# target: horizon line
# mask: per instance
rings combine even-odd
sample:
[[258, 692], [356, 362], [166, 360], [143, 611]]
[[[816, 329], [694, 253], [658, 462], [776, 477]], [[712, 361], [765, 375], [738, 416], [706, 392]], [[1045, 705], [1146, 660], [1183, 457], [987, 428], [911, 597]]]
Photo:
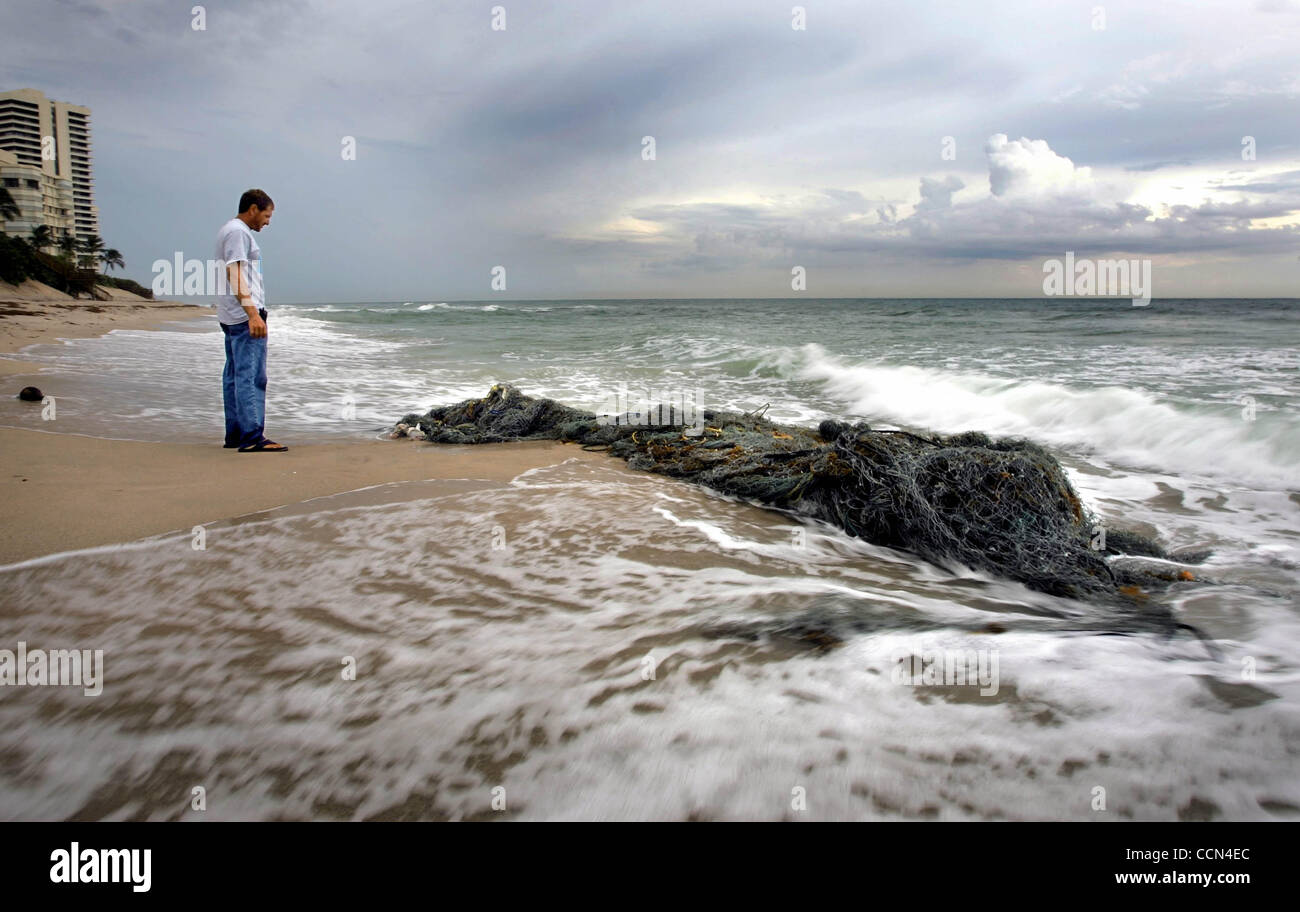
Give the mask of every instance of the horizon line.
[[[615, 301], [638, 302], [669, 301], [796, 301], [800, 300], [867, 301], [901, 300], [920, 301], [1040, 301], [1045, 302], [1130, 301], [1132, 296], [951, 296], [921, 296], [887, 295], [883, 296], [821, 296], [775, 297], [744, 296], [740, 297], [586, 297], [544, 298], [491, 298], [469, 299], [449, 298], [440, 303], [524, 303], [578, 301]], [[1152, 296], [1151, 301], [1228, 300], [1257, 301], [1261, 300], [1300, 301], [1300, 296], [1257, 295], [1253, 296], [1216, 295], [1212, 296]], [[275, 302], [289, 307], [310, 304], [395, 304], [418, 303], [412, 300], [383, 300], [324, 301], [316, 300]], [[185, 298], [203, 298], [218, 297], [213, 295], [175, 296]], [[424, 300], [419, 303], [439, 303], [431, 300]]]

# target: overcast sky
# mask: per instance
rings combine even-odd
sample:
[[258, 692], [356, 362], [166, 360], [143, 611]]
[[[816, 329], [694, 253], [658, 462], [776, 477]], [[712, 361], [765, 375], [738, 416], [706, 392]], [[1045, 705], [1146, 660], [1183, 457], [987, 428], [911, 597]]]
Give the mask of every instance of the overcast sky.
[[[1064, 256], [1151, 258], [1155, 296], [1300, 296], [1300, 1], [1209, 2], [924, 2], [804, 2], [805, 29], [796, 29], [790, 0], [598, 0], [334, 3], [263, 0], [203, 3], [206, 29], [196, 31], [190, 2], [4, 1], [0, 89], [29, 87], [92, 109], [96, 190], [104, 239], [125, 254], [127, 275], [148, 284], [155, 259], [212, 256], [215, 234], [247, 187], [263, 187], [277, 202], [272, 224], [260, 235], [268, 302], [418, 301], [489, 298], [791, 296], [791, 268], [805, 267], [809, 296], [1037, 296], [1042, 290], [1044, 259]], [[492, 267], [505, 266], [507, 290], [491, 290]], [[356, 160], [343, 159], [344, 137], [356, 138]], [[505, 30], [492, 28], [496, 5], [505, 8]]]

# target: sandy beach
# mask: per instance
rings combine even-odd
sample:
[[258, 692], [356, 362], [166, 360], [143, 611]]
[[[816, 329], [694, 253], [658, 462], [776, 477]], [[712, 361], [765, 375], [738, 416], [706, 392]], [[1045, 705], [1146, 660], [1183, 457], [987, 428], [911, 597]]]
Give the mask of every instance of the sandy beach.
[[[70, 433], [0, 427], [0, 461], [7, 518], [0, 528], [0, 565], [53, 553], [131, 540], [360, 488], [394, 482], [463, 478], [504, 482], [529, 469], [552, 465], [573, 456], [602, 461], [603, 457], [576, 447], [548, 442], [524, 442], [493, 447], [432, 447], [413, 441], [368, 441], [302, 444], [286, 437], [287, 453], [241, 454], [220, 446], [105, 439]], [[28, 345], [101, 335], [115, 329], [154, 329], [176, 320], [213, 318], [212, 308], [165, 301], [153, 302], [123, 293], [112, 301], [75, 300], [43, 286], [19, 288], [0, 286], [0, 353], [13, 354]], [[0, 378], [39, 372], [41, 363], [23, 360], [0, 360]], [[5, 395], [17, 396], [20, 384], [8, 381]]]
[[[1293, 774], [1295, 535], [1281, 369], [1261, 377], [1247, 358], [1224, 389], [1254, 389], [1262, 417], [1253, 425], [1199, 400], [1175, 414], [1155, 395], [1088, 386], [1099, 364], [1143, 390], [1168, 363], [1091, 338], [1096, 317], [1063, 310], [1048, 324], [1036, 304], [944, 302], [909, 322], [891, 302], [804, 301], [813, 344], [793, 349], [779, 341], [789, 316], [784, 302], [721, 303], [703, 314], [693, 302], [388, 302], [284, 305], [273, 312], [267, 432], [290, 452], [248, 455], [221, 448], [223, 343], [210, 310], [142, 301], [85, 302], [6, 298], [2, 339], [31, 365], [3, 376], [10, 397], [32, 382], [57, 403], [57, 421], [43, 421], [40, 404], [0, 399], [0, 441], [9, 509], [0, 536], [2, 648], [103, 650], [102, 693], [75, 687], [14, 688], [0, 700], [0, 817], [18, 820], [796, 820], [791, 789], [805, 788], [812, 820], [1098, 820], [1093, 788], [1107, 788], [1110, 818], [1137, 820], [1293, 819], [1300, 804]], [[1017, 430], [1021, 421], [1069, 462], [1081, 498], [1117, 529], [1151, 528], [1169, 548], [1214, 547], [1203, 583], [1177, 582], [1161, 603], [1205, 636], [1124, 630], [1156, 614], [1052, 596], [997, 576], [943, 565], [572, 445], [541, 441], [469, 446], [386, 439], [383, 429], [407, 414], [483, 396], [496, 382], [589, 408], [624, 378], [698, 378], [708, 400], [742, 412], [767, 402], [793, 425], [866, 414], [922, 428]], [[1209, 303], [1116, 313], [1158, 338], [1190, 325], [1168, 356], [1222, 370], [1229, 362], [1198, 346], [1236, 331], [1242, 349], [1278, 335], [1276, 306]], [[1016, 340], [1015, 365], [1059, 353], [1012, 384], [995, 377], [981, 318]], [[975, 657], [974, 679], [921, 681], [896, 672], [947, 656]], [[879, 327], [890, 319], [914, 355], [906, 365], [876, 359]], [[931, 364], [934, 345], [965, 359], [952, 368]], [[1260, 666], [1254, 682], [1236, 675], [1246, 659]], [[1235, 459], [1232, 487], [1213, 473]], [[207, 809], [189, 803], [196, 785], [206, 788]], [[1204, 440], [1224, 441], [1208, 462]]]
[[[0, 281], [0, 352], [11, 354], [28, 345], [101, 335], [115, 329], [149, 329], [177, 319], [195, 319], [216, 314], [214, 308], [169, 301], [150, 301], [117, 289], [109, 289], [113, 299], [105, 301], [83, 299], [78, 300], [40, 283], [29, 281], [19, 287]], [[41, 365], [31, 361], [0, 360], [0, 376], [28, 373], [39, 369]]]

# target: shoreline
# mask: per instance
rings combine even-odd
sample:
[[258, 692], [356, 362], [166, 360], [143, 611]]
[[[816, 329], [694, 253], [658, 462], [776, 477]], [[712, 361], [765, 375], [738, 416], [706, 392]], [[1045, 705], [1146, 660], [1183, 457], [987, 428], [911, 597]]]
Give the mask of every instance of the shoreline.
[[0, 428], [0, 458], [8, 520], [0, 529], [0, 566], [60, 552], [120, 543], [297, 504], [318, 498], [391, 483], [463, 479], [505, 484], [527, 470], [550, 466], [575, 457], [613, 464], [603, 454], [552, 441], [528, 441], [491, 446], [436, 446], [412, 440], [381, 440], [350, 443], [292, 444], [287, 453], [242, 454], [213, 445], [127, 441], [23, 429]]
[[134, 296], [105, 301], [56, 298], [27, 299], [0, 289], [0, 356], [0, 377], [39, 373], [47, 364], [18, 357], [21, 350], [31, 345], [56, 343], [62, 340], [103, 336], [116, 329], [152, 330], [177, 320], [215, 318], [215, 307], [170, 301], [152, 301]]
[[[610, 463], [603, 454], [552, 441], [530, 441], [492, 446], [435, 446], [412, 440], [365, 440], [317, 443], [289, 441], [286, 453], [239, 454], [220, 445], [126, 440], [24, 428], [0, 427], [0, 464], [7, 520], [0, 528], [0, 566], [61, 552], [122, 543], [367, 488], [396, 483], [466, 479], [503, 484], [525, 471], [557, 464], [574, 457]], [[0, 300], [0, 356], [0, 377], [38, 374], [47, 364], [12, 357], [26, 346], [103, 335], [115, 329], [158, 329], [175, 320], [215, 317], [214, 308], [173, 302], [40, 300]], [[4, 390], [6, 395], [17, 396], [17, 386]]]

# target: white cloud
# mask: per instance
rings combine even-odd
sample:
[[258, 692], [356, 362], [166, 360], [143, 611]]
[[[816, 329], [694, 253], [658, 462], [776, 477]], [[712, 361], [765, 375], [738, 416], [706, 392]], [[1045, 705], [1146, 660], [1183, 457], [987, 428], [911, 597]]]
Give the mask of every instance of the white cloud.
[[[986, 143], [989, 192], [953, 197], [967, 182], [955, 175], [919, 178], [919, 200], [828, 188], [812, 193], [727, 201], [707, 197], [638, 206], [630, 215], [658, 227], [651, 243], [635, 242], [650, 269], [678, 270], [776, 266], [794, 256], [825, 266], [869, 255], [934, 258], [946, 261], [1024, 261], [1062, 250], [1161, 256], [1249, 249], [1255, 254], [1273, 254], [1293, 248], [1300, 233], [1289, 214], [1297, 210], [1300, 168], [1261, 176], [1252, 172], [1232, 173], [1231, 193], [1208, 192], [1203, 171], [1188, 171], [1184, 177], [1199, 177], [1186, 192], [1172, 193], [1167, 179], [1138, 181], [1146, 191], [1143, 199], [1134, 198], [1131, 174], [1108, 174], [1104, 180], [1051, 149], [1048, 141], [995, 134]], [[628, 236], [605, 232], [606, 242], [624, 243]]]
[[1054, 152], [1045, 140], [1032, 140], [1025, 138], [1009, 141], [1007, 135], [999, 133], [990, 137], [985, 146], [989, 164], [990, 191], [997, 197], [1033, 197], [1086, 190], [1091, 184], [1091, 171], [1088, 167], [1077, 168], [1071, 160]]
[[916, 207], [917, 211], [928, 210], [946, 209], [951, 206], [953, 193], [965, 187], [965, 183], [959, 178], [955, 176], [950, 176], [942, 180], [925, 177], [921, 177], [920, 188], [921, 200]]

